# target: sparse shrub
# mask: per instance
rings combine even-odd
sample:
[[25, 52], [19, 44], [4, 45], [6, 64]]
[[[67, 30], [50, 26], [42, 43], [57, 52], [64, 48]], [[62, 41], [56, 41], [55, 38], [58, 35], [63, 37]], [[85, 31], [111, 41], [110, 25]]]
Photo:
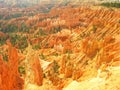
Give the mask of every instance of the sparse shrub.
[[40, 36], [44, 36], [47, 35], [44, 30], [40, 28], [39, 30], [39, 34]]
[[53, 69], [55, 73], [58, 73], [58, 70], [60, 66], [58, 64], [54, 59], [53, 64]]
[[8, 55], [4, 54], [3, 56], [3, 60], [6, 61], [8, 61]]
[[34, 50], [37, 50], [41, 48], [40, 44], [37, 44], [32, 47]]
[[45, 57], [43, 53], [42, 53], [39, 55], [41, 59], [45, 59]]
[[118, 20], [118, 23], [120, 23], [120, 20]]
[[97, 28], [94, 24], [92, 29], [93, 31], [94, 34], [96, 32]]
[[18, 70], [21, 75], [24, 74], [25, 74], [25, 67], [24, 66], [20, 66], [19, 65]]
[[72, 52], [72, 50], [67, 50], [69, 49], [65, 50], [65, 53], [71, 54]]

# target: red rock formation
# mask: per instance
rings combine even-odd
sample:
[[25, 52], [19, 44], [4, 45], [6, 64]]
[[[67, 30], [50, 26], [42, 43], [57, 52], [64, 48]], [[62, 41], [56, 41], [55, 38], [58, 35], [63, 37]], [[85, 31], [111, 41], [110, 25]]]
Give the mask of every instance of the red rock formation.
[[34, 70], [34, 84], [40, 85], [39, 86], [43, 84], [43, 72], [41, 67], [39, 58], [35, 55], [33, 58], [32, 67], [33, 72]]
[[18, 57], [17, 50], [9, 44], [8, 55], [8, 62], [7, 63], [2, 60], [2, 57], [0, 57], [0, 90], [22, 90], [23, 88], [24, 83], [23, 78], [22, 80], [18, 72]]
[[67, 67], [65, 69], [65, 78], [68, 78], [72, 77], [73, 71], [73, 66], [69, 61], [66, 65]]
[[60, 63], [61, 63], [60, 68], [60, 73], [63, 74], [65, 73], [66, 61], [66, 55], [64, 55]]

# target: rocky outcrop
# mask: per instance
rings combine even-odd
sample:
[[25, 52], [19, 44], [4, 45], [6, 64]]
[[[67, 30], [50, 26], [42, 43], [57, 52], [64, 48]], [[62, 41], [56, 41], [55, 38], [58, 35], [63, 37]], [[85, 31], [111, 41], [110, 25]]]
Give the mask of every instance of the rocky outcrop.
[[12, 46], [9, 42], [8, 57], [8, 62], [5, 62], [0, 55], [0, 89], [3, 90], [22, 90], [24, 86], [24, 81], [20, 76], [19, 72], [18, 71], [18, 55], [17, 50], [13, 47]]

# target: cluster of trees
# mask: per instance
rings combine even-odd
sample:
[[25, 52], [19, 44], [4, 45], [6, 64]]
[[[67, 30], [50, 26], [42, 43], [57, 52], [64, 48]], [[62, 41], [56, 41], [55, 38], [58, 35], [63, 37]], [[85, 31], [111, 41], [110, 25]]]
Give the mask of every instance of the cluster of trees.
[[11, 40], [12, 45], [20, 49], [25, 49], [28, 45], [27, 41], [27, 37], [18, 35], [11, 35], [10, 38], [10, 42]]
[[5, 43], [7, 39], [7, 37], [0, 37], [0, 46], [4, 44], [5, 44]]
[[108, 2], [100, 4], [103, 6], [110, 7], [120, 8], [120, 2], [119, 1], [117, 2]]
[[0, 46], [5, 44], [7, 40], [10, 40], [11, 44], [19, 49], [25, 49], [28, 45], [27, 41], [27, 37], [18, 35], [14, 34], [16, 35], [10, 34], [4, 37], [1, 37], [0, 40]]
[[5, 33], [9, 33], [22, 32], [29, 32], [30, 29], [29, 29], [25, 23], [21, 23], [20, 25], [20, 22], [18, 27], [18, 24], [14, 24], [12, 23], [8, 24], [10, 23], [6, 24], [8, 23], [4, 24], [3, 27], [1, 23], [1, 27], [0, 31], [4, 32]]

